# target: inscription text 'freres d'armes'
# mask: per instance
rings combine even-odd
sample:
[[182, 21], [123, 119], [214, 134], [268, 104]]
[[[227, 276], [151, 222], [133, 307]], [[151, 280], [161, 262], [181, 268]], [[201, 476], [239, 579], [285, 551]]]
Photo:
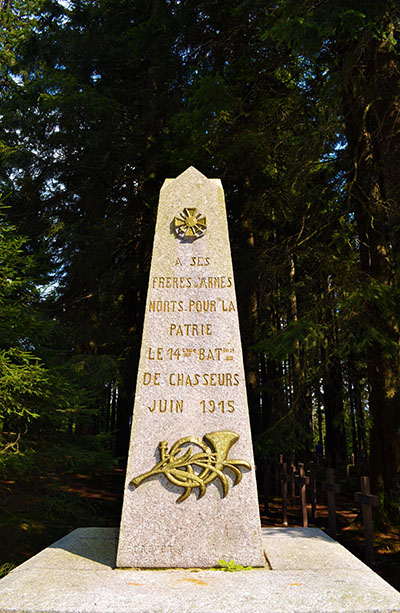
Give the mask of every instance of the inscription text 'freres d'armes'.
[[247, 566], [264, 566], [256, 485], [238, 318], [223, 190], [219, 179], [208, 179], [192, 167], [175, 179], [166, 180], [161, 190], [155, 233], [132, 423], [132, 428], [117, 558], [117, 567], [171, 568], [178, 567], [214, 567], [221, 558]]

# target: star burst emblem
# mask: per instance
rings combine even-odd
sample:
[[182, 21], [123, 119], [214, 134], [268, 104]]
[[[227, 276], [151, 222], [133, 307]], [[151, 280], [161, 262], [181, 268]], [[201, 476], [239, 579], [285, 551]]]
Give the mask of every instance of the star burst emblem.
[[201, 238], [205, 233], [207, 228], [206, 217], [202, 217], [200, 213], [197, 213], [197, 208], [184, 208], [183, 212], [177, 217], [174, 218], [174, 227], [176, 235], [181, 238]]

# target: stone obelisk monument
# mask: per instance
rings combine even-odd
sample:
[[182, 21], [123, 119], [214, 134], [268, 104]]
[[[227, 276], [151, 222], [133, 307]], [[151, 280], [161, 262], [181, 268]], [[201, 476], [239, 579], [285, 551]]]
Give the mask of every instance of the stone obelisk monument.
[[161, 190], [154, 242], [132, 425], [131, 439], [116, 567], [214, 567], [220, 559], [248, 566], [264, 566], [259, 513], [238, 318], [223, 190], [220, 180], [208, 179], [191, 166], [177, 178], [166, 180]]

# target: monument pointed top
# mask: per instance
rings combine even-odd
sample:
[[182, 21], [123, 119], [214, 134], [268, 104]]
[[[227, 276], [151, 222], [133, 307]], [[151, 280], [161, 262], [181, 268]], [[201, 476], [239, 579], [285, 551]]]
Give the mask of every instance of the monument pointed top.
[[192, 178], [195, 179], [206, 179], [208, 178], [194, 167], [190, 166], [176, 178], [180, 180], [183, 179], [187, 180]]
[[173, 189], [175, 189], [179, 186], [193, 186], [197, 184], [200, 185], [204, 184], [207, 182], [215, 187], [222, 188], [220, 179], [209, 178], [202, 173], [193, 166], [190, 166], [175, 178], [170, 178], [166, 179], [163, 185], [163, 188], [175, 186]]

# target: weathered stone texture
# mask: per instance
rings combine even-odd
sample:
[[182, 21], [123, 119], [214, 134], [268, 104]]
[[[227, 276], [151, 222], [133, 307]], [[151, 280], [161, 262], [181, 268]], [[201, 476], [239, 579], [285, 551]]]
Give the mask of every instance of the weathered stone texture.
[[[156, 226], [133, 418], [130, 449], [117, 561], [117, 567], [213, 567], [219, 559], [232, 560], [245, 565], [260, 566], [264, 564], [261, 541], [259, 514], [237, 310], [223, 190], [220, 181], [206, 178], [194, 168], [190, 168], [176, 179], [166, 181], [161, 192]], [[242, 481], [233, 487], [234, 473], [226, 467], [222, 472], [226, 475], [228, 491], [224, 498], [221, 479], [217, 478], [207, 486], [204, 495], [199, 498], [200, 488], [195, 486], [186, 500], [176, 501], [188, 489], [173, 484], [162, 474], [153, 475], [136, 486], [130, 484], [132, 479], [151, 470], [160, 459], [159, 442], [167, 441], [166, 450], [183, 437], [202, 437], [214, 432], [232, 432], [239, 435], [226, 458], [248, 462], [251, 469], [239, 465]], [[179, 228], [181, 234], [206, 231], [200, 238], [177, 236], [174, 226], [175, 218], [185, 221]], [[201, 453], [202, 448], [188, 444], [181, 449]]]

